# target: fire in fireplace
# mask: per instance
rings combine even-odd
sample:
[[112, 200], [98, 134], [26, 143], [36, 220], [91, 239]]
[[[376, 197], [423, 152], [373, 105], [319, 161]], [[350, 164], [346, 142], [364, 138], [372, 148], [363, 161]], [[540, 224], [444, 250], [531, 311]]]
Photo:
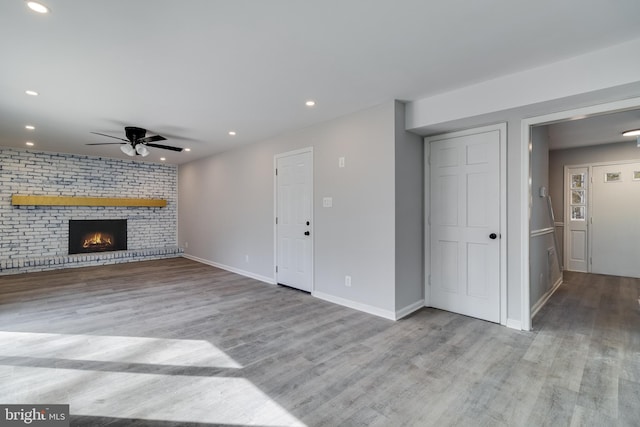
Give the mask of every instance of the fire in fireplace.
[[127, 219], [116, 219], [114, 220], [69, 220], [69, 254], [100, 252], [123, 250], [127, 249]]

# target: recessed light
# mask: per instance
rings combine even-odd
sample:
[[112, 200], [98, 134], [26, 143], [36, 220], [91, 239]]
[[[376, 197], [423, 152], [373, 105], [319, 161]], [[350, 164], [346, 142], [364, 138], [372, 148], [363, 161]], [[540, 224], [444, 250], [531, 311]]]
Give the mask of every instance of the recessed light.
[[161, 157], [160, 159], [161, 161], [165, 161], [167, 159], [165, 157]]
[[189, 148], [185, 148], [184, 151], [189, 152], [192, 150]]
[[25, 129], [30, 130], [35, 130], [35, 127], [32, 125], [25, 125]]
[[235, 136], [236, 134], [236, 132], [234, 131], [230, 131], [227, 133], [231, 136]]
[[640, 135], [640, 129], [634, 129], [632, 130], [626, 131], [621, 134], [624, 136], [636, 136]]
[[28, 146], [34, 146], [34, 143], [30, 141], [27, 141], [26, 144]]
[[49, 8], [41, 3], [34, 1], [27, 1], [27, 6], [32, 10], [38, 13], [45, 14], [49, 12]]
[[24, 92], [28, 95], [33, 96], [38, 96], [38, 92], [31, 90], [27, 90]]
[[305, 105], [309, 107], [311, 107], [315, 106], [315, 101], [311, 100], [309, 100], [305, 102]]

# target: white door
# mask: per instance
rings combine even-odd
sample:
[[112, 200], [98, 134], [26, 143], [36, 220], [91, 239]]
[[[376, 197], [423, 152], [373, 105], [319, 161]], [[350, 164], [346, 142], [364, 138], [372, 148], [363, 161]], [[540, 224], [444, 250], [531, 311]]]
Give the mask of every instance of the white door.
[[277, 283], [310, 292], [312, 291], [312, 249], [313, 245], [312, 224], [312, 196], [313, 158], [311, 150], [301, 153], [276, 156], [276, 279]]
[[591, 272], [595, 273], [640, 278], [640, 162], [606, 166], [593, 166], [592, 171], [592, 197], [591, 228], [592, 236], [591, 255], [592, 259]]
[[500, 321], [500, 146], [500, 130], [491, 130], [461, 136], [430, 140], [430, 266], [431, 270], [430, 305], [434, 307], [494, 322]]
[[587, 272], [589, 267], [588, 262], [588, 205], [587, 200], [589, 196], [589, 181], [588, 167], [578, 167], [574, 168], [567, 168], [565, 187], [565, 250], [565, 268], [570, 271]]

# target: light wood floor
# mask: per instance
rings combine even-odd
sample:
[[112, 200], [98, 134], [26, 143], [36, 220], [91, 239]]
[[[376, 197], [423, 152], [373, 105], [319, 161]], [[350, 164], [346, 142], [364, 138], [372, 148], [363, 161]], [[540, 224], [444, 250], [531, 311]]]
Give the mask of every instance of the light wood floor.
[[319, 300], [304, 293], [259, 282], [181, 258], [165, 260], [0, 277], [0, 403], [70, 403], [73, 425], [98, 426], [102, 425], [169, 426], [185, 425], [336, 426], [637, 426], [640, 422], [640, 280], [584, 274], [566, 274], [566, 281], [534, 320], [534, 332], [518, 332], [501, 326], [434, 309], [423, 309], [396, 323]]

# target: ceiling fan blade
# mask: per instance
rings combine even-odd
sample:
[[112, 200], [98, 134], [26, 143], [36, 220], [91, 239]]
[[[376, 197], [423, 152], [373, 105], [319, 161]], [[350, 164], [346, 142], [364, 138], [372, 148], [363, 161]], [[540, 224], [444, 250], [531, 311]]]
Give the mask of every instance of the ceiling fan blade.
[[129, 143], [129, 141], [125, 139], [109, 135], [101, 133], [95, 132], [89, 132], [93, 134], [94, 134], [108, 137], [116, 139]]
[[84, 145], [118, 145], [125, 144], [124, 142], [118, 143], [112, 142], [114, 143], [89, 143]]
[[142, 138], [136, 140], [136, 143], [146, 143], [144, 144], [151, 142], [166, 140], [166, 138], [162, 136], [158, 135], [153, 135], [155, 136], [151, 136]]
[[177, 147], [168, 146], [164, 145], [149, 143], [148, 143], [144, 145], [146, 145], [150, 147], [152, 147], [170, 150], [179, 152], [183, 151], [183, 148]]

